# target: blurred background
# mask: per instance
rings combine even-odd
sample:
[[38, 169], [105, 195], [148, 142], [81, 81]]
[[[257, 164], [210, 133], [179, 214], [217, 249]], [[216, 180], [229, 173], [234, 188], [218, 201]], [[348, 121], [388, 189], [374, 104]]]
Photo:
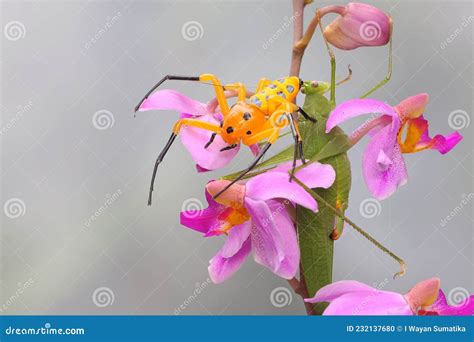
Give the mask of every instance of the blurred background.
[[[301, 299], [290, 292], [288, 284], [250, 259], [234, 277], [219, 286], [208, 281], [207, 264], [223, 243], [223, 238], [205, 238], [179, 224], [179, 212], [184, 208], [199, 207], [205, 203], [203, 188], [208, 180], [245, 167], [251, 160], [251, 154], [244, 148], [228, 167], [217, 172], [197, 174], [191, 158], [179, 142], [174, 145], [159, 170], [153, 207], [146, 206], [149, 181], [156, 156], [163, 147], [178, 116], [175, 112], [144, 112], [134, 117], [133, 108], [150, 87], [166, 74], [193, 75], [213, 72], [225, 83], [246, 82], [252, 90], [260, 77], [277, 78], [288, 74], [292, 41], [292, 2], [288, 1], [1, 1], [1, 161], [0, 308], [2, 314], [305, 314]], [[372, 199], [361, 176], [361, 158], [366, 139], [349, 152], [354, 174], [348, 216], [408, 262], [408, 275], [393, 281], [399, 265], [348, 227], [335, 245], [334, 280], [355, 279], [386, 290], [405, 292], [419, 280], [435, 276], [442, 278], [442, 287], [453, 304], [473, 292], [473, 153], [471, 120], [473, 105], [473, 3], [469, 1], [367, 1], [389, 13], [394, 19], [394, 70], [392, 80], [372, 96], [395, 105], [404, 98], [424, 91], [431, 95], [426, 112], [432, 134], [459, 131], [465, 139], [447, 156], [431, 150], [406, 156], [410, 182], [389, 199], [379, 202]], [[388, 48], [382, 47], [336, 52], [339, 78], [344, 78], [349, 63], [354, 71], [352, 80], [337, 89], [338, 102], [359, 96], [385, 77]], [[305, 54], [301, 75], [303, 79], [329, 80], [329, 61], [318, 31]], [[165, 88], [173, 88], [205, 103], [214, 95], [210, 86], [169, 81]], [[309, 22], [317, 7], [334, 3], [317, 0], [306, 8], [305, 23]], [[355, 120], [343, 126], [349, 131], [362, 121]], [[288, 137], [280, 142], [280, 147], [290, 143]]]

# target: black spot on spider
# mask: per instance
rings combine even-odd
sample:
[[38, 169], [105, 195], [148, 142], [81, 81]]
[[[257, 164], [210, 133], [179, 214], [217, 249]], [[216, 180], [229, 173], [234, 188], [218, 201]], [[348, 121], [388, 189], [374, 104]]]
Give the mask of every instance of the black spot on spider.
[[247, 112], [246, 111], [243, 115], [243, 119], [247, 121], [250, 120], [251, 116], [251, 114]]
[[288, 85], [287, 84], [286, 89], [289, 93], [292, 93], [294, 91], [294, 87], [292, 85]]
[[246, 132], [247, 135], [251, 135], [252, 133], [250, 130]]
[[229, 134], [233, 133], [234, 129], [233, 131], [233, 127], [229, 127], [231, 126], [227, 127], [226, 132]]

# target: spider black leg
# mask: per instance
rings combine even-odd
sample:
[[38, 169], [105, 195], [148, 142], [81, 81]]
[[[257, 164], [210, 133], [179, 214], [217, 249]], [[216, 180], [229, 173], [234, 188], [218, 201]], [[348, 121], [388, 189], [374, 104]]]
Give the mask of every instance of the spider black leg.
[[154, 183], [156, 176], [158, 167], [164, 158], [177, 136], [177, 134], [173, 133], [172, 133], [168, 141], [163, 149], [160, 153], [155, 163], [150, 186], [149, 193], [148, 201], [148, 205], [151, 206], [152, 202], [152, 193], [154, 189]]
[[227, 151], [225, 150], [230, 150], [235, 148], [239, 145], [235, 144], [231, 144], [233, 145], [229, 145], [221, 149], [220, 148], [220, 152]]
[[212, 134], [209, 141], [206, 144], [204, 148], [207, 149], [213, 142], [217, 134], [218, 133], [213, 132], [215, 133], [212, 133]]
[[298, 112], [302, 114], [304, 118], [312, 122], [317, 122], [317, 120], [308, 115], [301, 107], [298, 107]]
[[262, 149], [255, 159], [245, 171], [244, 171], [236, 178], [223, 189], [213, 196], [213, 199], [216, 199], [218, 197], [235, 183], [241, 179], [249, 172], [254, 168], [263, 157], [264, 155], [272, 145], [270, 142], [267, 142]]
[[156, 85], [152, 87], [138, 104], [135, 108], [135, 113], [139, 108], [142, 104], [148, 97], [154, 91], [163, 83], [168, 80], [174, 80], [195, 81], [199, 81], [200, 79], [199, 77], [193, 76], [181, 76], [171, 75], [167, 75], [161, 79]]
[[295, 125], [293, 120], [294, 120], [291, 114], [287, 114], [288, 119], [291, 132], [294, 139], [294, 151], [292, 168], [289, 181], [291, 182], [291, 181], [294, 176], [295, 169], [299, 151], [299, 143], [300, 139], [298, 137]]

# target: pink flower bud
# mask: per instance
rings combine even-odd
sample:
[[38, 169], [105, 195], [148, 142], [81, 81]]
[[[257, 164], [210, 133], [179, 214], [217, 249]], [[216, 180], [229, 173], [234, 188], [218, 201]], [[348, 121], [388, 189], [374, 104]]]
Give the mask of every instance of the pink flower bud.
[[414, 313], [417, 313], [418, 308], [427, 306], [432, 305], [435, 301], [437, 299], [440, 287], [440, 278], [432, 278], [423, 281], [417, 284], [404, 296], [411, 308]]
[[388, 43], [391, 35], [391, 18], [382, 11], [377, 8], [367, 4], [361, 3], [350, 3], [345, 6], [328, 6], [321, 9], [320, 14], [321, 17], [329, 13], [336, 13], [340, 15], [324, 29], [324, 34], [328, 42], [340, 49], [346, 50], [350, 50], [365, 46], [381, 46]]

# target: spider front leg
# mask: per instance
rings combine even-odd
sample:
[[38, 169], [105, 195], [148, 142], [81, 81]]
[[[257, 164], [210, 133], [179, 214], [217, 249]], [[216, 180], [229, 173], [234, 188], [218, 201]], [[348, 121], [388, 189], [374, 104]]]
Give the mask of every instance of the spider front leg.
[[161, 163], [175, 140], [181, 129], [185, 125], [199, 128], [211, 131], [217, 134], [220, 130], [220, 126], [210, 123], [199, 120], [193, 119], [180, 119], [174, 124], [173, 131], [168, 141], [163, 149], [158, 156], [154, 166], [149, 192], [148, 203], [149, 207], [152, 203], [152, 193], [154, 189], [154, 184], [159, 164]]

